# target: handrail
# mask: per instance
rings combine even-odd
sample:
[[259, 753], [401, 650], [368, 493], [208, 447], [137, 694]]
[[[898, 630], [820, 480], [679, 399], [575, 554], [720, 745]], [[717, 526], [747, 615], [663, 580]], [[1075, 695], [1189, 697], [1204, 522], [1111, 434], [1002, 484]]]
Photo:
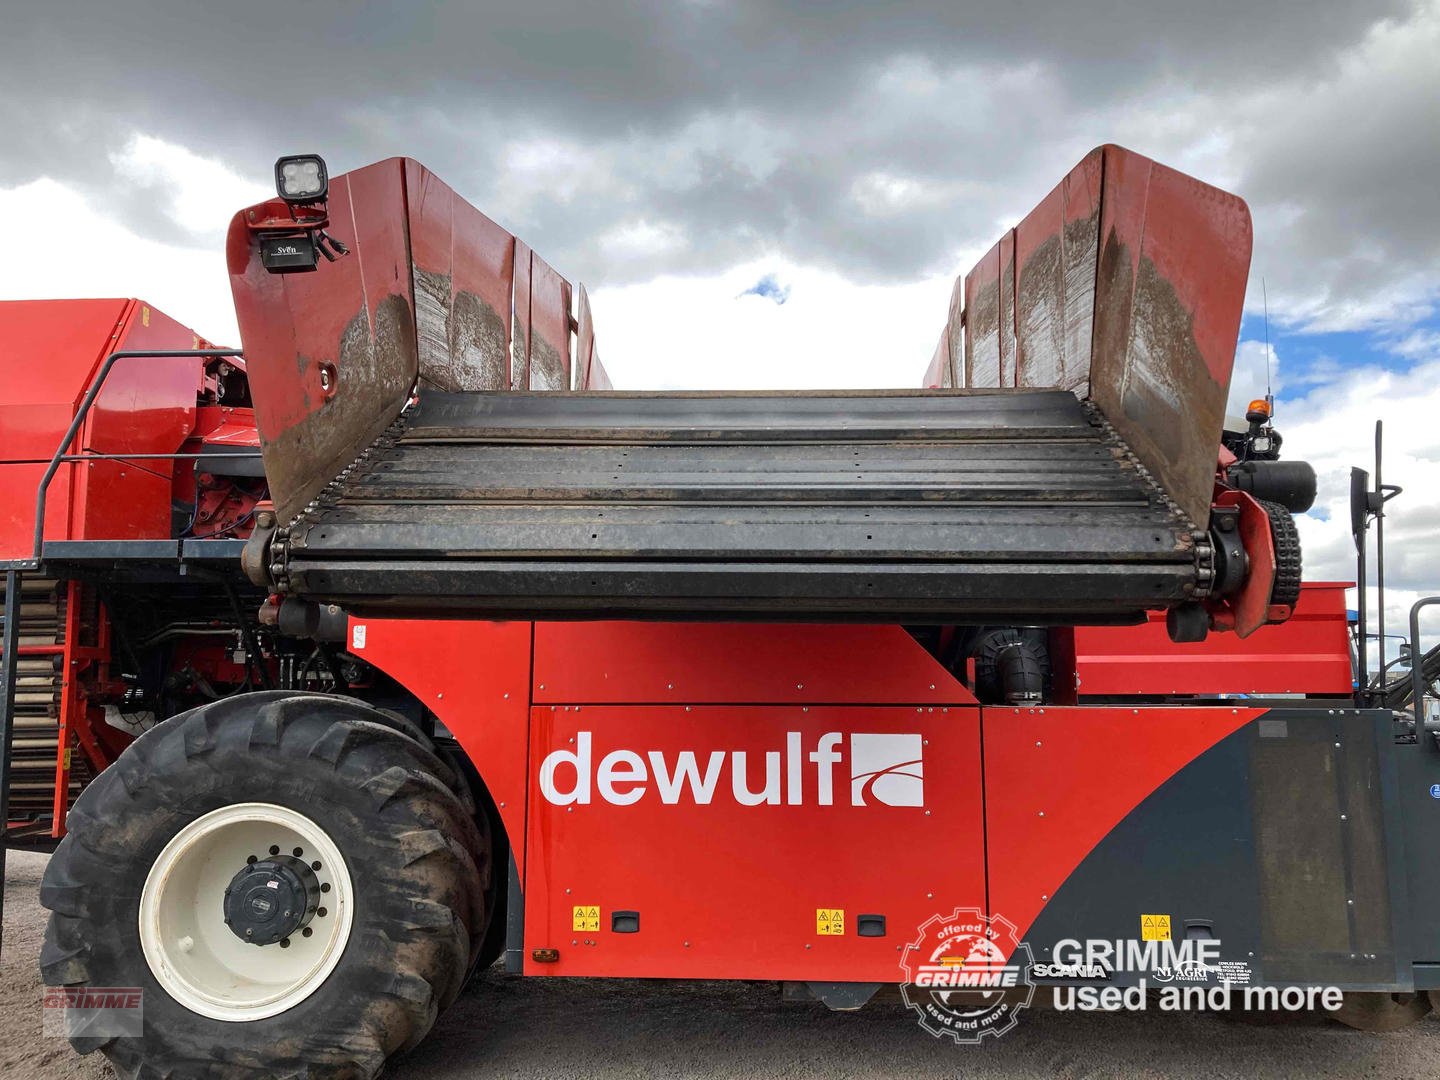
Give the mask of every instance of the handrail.
[[66, 455], [66, 451], [73, 441], [114, 365], [122, 359], [141, 358], [213, 358], [242, 357], [241, 349], [214, 348], [209, 349], [150, 351], [134, 350], [119, 350], [108, 355], [91, 385], [51, 460], [37, 488], [35, 523], [33, 537], [32, 561], [38, 566], [43, 554], [45, 512], [49, 486]]
[[1424, 705], [1424, 691], [1426, 682], [1423, 672], [1423, 654], [1419, 646], [1420, 639], [1419, 616], [1422, 608], [1440, 603], [1440, 596], [1432, 596], [1419, 599], [1410, 609], [1410, 644], [1412, 691], [1417, 735], [1425, 729]]

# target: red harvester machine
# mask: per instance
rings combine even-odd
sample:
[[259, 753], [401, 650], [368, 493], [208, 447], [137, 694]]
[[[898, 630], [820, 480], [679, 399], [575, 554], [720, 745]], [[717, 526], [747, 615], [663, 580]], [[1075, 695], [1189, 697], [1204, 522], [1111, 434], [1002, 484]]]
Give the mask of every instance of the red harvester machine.
[[[137, 301], [0, 305], [3, 440], [6, 705], [12, 828], [66, 832], [45, 876], [47, 984], [142, 988], [143, 1031], [74, 1033], [128, 1074], [369, 1076], [422, 1037], [472, 973], [497, 961], [524, 975], [771, 979], [837, 1007], [858, 1007], [879, 985], [905, 981], [906, 946], [931, 917], [969, 908], [1015, 931], [1006, 959], [1043, 973], [1062, 939], [1167, 941], [1215, 941], [1227, 971], [1257, 986], [1337, 985], [1354, 994], [1341, 1018], [1376, 1027], [1423, 1015], [1440, 980], [1440, 918], [1426, 902], [1440, 760], [1428, 728], [1388, 709], [1355, 709], [1343, 585], [1301, 585], [1292, 514], [1314, 498], [1314, 473], [1275, 458], [1263, 409], [1243, 432], [1222, 431], [1249, 258], [1249, 213], [1236, 198], [1116, 147], [1097, 149], [960, 281], [923, 390], [745, 394], [613, 392], [599, 362], [586, 295], [415, 162], [396, 158], [330, 180], [319, 158], [281, 159], [275, 199], [236, 215], [226, 251], [246, 354], [212, 348]], [[1098, 974], [1024, 976], [1031, 983], [1132, 985], [1146, 974], [1117, 965]]]

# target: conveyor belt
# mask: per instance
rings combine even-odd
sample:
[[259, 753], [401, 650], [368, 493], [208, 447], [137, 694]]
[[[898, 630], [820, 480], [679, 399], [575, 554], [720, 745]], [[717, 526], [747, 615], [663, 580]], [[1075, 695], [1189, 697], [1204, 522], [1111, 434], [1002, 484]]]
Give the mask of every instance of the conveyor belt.
[[1205, 544], [1094, 412], [1067, 391], [1025, 390], [774, 394], [428, 393], [275, 540], [270, 562], [284, 591], [349, 607], [483, 616], [654, 617], [1090, 622], [1122, 620], [1205, 593]]

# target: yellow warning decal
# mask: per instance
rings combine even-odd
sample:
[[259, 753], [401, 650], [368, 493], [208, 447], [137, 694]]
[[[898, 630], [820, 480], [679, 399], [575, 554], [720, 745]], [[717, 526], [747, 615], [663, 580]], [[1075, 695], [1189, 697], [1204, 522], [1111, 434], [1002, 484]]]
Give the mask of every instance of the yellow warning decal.
[[1167, 914], [1141, 914], [1141, 938], [1145, 941], [1171, 941], [1171, 916]]
[[142, 304], [142, 325], [146, 327], [150, 326], [150, 310], [148, 306]]
[[572, 931], [581, 932], [597, 932], [600, 928], [600, 907], [592, 905], [573, 906], [572, 913]]
[[823, 936], [843, 936], [845, 932], [845, 914], [844, 909], [822, 908], [816, 910], [816, 934]]
[[64, 769], [68, 770], [71, 768], [72, 756], [72, 747], [67, 746], [64, 750], [63, 759], [63, 765]]

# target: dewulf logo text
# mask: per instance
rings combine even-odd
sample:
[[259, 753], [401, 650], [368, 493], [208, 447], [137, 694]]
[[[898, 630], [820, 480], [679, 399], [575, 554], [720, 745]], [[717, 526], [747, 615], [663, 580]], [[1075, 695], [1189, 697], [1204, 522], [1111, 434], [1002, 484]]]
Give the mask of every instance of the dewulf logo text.
[[786, 732], [784, 748], [754, 753], [744, 750], [681, 751], [672, 755], [662, 750], [614, 749], [596, 760], [591, 731], [580, 731], [575, 736], [574, 749], [558, 749], [547, 755], [540, 766], [539, 783], [544, 797], [555, 805], [588, 804], [595, 800], [625, 807], [652, 796], [669, 805], [689, 802], [702, 806], [729, 797], [742, 806], [779, 805], [834, 805], [838, 795], [843, 801], [847, 774], [849, 802], [854, 806], [923, 807], [923, 740], [920, 734], [856, 733], [846, 736], [839, 732], [824, 733], [808, 747], [801, 732]]

